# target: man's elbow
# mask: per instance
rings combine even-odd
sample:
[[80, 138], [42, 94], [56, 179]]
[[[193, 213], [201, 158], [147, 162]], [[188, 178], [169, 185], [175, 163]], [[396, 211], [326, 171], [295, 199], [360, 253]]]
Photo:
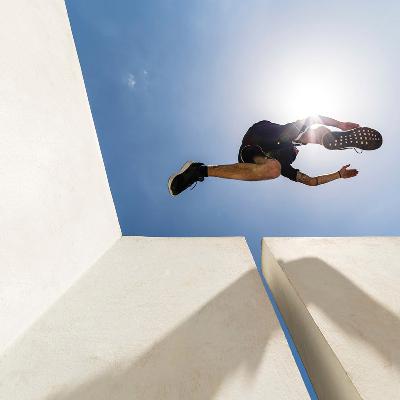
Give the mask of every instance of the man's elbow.
[[318, 186], [318, 179], [316, 177], [312, 177], [311, 179], [310, 177], [309, 186]]
[[318, 185], [318, 181], [317, 177], [311, 177], [299, 171], [297, 172], [296, 181], [308, 186], [316, 186]]
[[313, 178], [309, 177], [309, 178], [299, 180], [297, 181], [303, 184], [303, 185], [312, 186], [318, 186], [318, 182], [317, 178]]

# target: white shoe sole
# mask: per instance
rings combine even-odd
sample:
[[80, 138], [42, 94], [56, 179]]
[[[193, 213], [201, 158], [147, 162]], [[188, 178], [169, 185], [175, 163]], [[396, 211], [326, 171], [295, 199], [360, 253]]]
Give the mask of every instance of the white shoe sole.
[[180, 174], [181, 174], [187, 170], [194, 162], [192, 161], [188, 161], [181, 167], [180, 171], [175, 174], [170, 176], [168, 180], [168, 187], [169, 193], [173, 196], [177, 196], [172, 193], [171, 186], [173, 179]]

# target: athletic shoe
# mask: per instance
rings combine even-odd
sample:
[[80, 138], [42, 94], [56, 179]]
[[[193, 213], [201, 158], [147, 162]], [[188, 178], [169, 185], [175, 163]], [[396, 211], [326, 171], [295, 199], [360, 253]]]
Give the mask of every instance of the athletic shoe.
[[171, 176], [168, 181], [168, 188], [171, 195], [175, 196], [179, 194], [195, 183], [204, 180], [204, 175], [203, 168], [205, 164], [191, 161], [187, 161], [182, 167], [178, 173]]
[[338, 131], [332, 132], [325, 134], [322, 140], [322, 143], [324, 147], [330, 150], [342, 150], [352, 148], [357, 148], [361, 150], [375, 150], [381, 147], [383, 139], [381, 134], [377, 131], [373, 129], [365, 127], [360, 127], [347, 131]]

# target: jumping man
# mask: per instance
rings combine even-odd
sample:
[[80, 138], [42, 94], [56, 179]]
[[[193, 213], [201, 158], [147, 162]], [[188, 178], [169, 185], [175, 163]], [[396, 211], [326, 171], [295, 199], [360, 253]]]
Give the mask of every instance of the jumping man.
[[[374, 150], [382, 146], [382, 137], [379, 132], [371, 128], [361, 127], [357, 124], [349, 122], [341, 122], [334, 119], [322, 116], [308, 118], [283, 125], [276, 124], [265, 120], [258, 122], [251, 126], [243, 138], [238, 155], [238, 163], [227, 165], [207, 166], [202, 163], [189, 161], [184, 164], [178, 173], [171, 176], [168, 181], [168, 190], [174, 197], [198, 181], [203, 181], [205, 177], [214, 177], [250, 181], [256, 181], [274, 179], [281, 175], [293, 181], [302, 183], [309, 186], [315, 186], [327, 183], [340, 178], [348, 178], [355, 177], [359, 172], [355, 169], [349, 169], [349, 164], [344, 166], [338, 171], [330, 174], [310, 177], [291, 166], [299, 151], [297, 147], [311, 143], [321, 145], [330, 150], [341, 150], [351, 148], [363, 150]], [[337, 127], [341, 131], [332, 131], [325, 126]], [[324, 126], [313, 127], [316, 123]]]

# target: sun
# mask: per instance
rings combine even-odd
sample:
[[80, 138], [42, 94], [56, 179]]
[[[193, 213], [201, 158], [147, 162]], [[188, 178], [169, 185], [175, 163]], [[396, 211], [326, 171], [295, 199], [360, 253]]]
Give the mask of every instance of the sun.
[[285, 84], [279, 89], [279, 101], [288, 118], [300, 119], [312, 115], [335, 115], [341, 107], [343, 100], [343, 96], [340, 96], [340, 84], [332, 77], [314, 74], [310, 75], [301, 74], [297, 74], [285, 80]]

